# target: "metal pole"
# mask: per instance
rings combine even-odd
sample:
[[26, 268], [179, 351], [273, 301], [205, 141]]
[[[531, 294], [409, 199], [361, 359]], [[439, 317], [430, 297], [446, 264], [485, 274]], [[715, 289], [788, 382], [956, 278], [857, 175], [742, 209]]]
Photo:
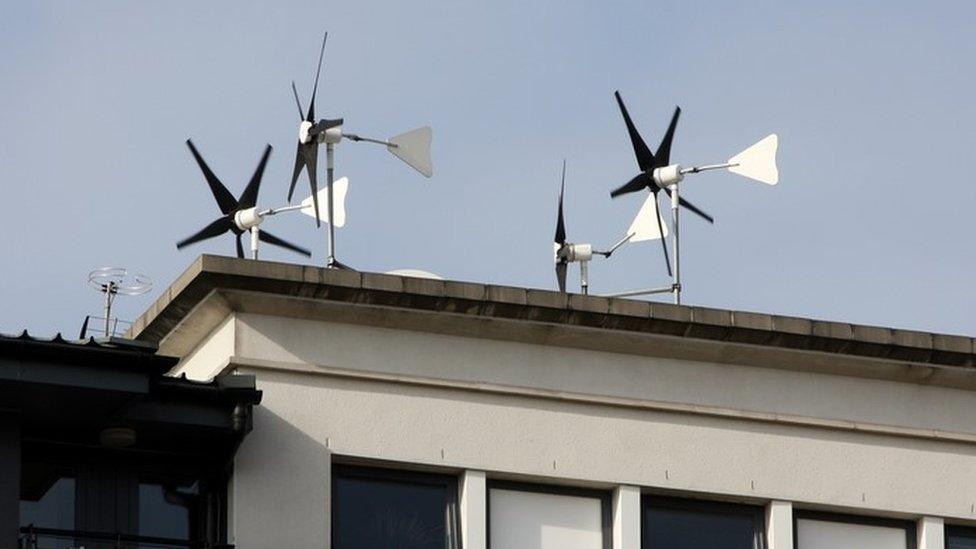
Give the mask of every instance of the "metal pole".
[[581, 275], [581, 290], [583, 295], [588, 295], [588, 261], [580, 261]]
[[327, 201], [328, 225], [328, 255], [326, 267], [334, 267], [336, 263], [335, 252], [335, 242], [333, 202], [334, 159], [334, 144], [326, 142], [327, 162]]
[[115, 284], [113, 281], [109, 281], [104, 287], [106, 296], [105, 301], [105, 310], [104, 329], [105, 337], [110, 337], [110, 316], [113, 296], [115, 288]]
[[674, 302], [677, 306], [681, 304], [680, 256], [679, 219], [679, 189], [677, 184], [673, 184], [669, 187], [671, 191], [671, 210], [672, 216], [674, 264], [673, 268], [674, 274]]
[[255, 226], [250, 229], [251, 237], [251, 243], [252, 259], [257, 260], [258, 258], [259, 234], [259, 226]]

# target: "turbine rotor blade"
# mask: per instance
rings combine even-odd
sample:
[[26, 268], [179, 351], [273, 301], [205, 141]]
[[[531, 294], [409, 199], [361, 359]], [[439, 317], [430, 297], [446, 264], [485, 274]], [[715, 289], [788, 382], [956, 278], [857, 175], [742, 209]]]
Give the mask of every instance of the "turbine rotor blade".
[[300, 151], [303, 157], [309, 181], [315, 214], [316, 226], [320, 228], [320, 210], [318, 198], [317, 171], [317, 162], [318, 144], [314, 141], [309, 144], [301, 146]]
[[272, 146], [268, 144], [265, 149], [260, 161], [252, 177], [239, 198], [238, 203], [240, 209], [251, 208], [255, 206], [259, 191], [260, 185], [270, 154], [272, 150]]
[[619, 91], [615, 91], [615, 97], [625, 122], [632, 143], [639, 168], [645, 172], [654, 168], [655, 161], [655, 157], [646, 144], [636, 128], [625, 106]]
[[657, 163], [661, 166], [666, 166], [670, 164], [670, 157], [671, 147], [677, 123], [681, 113], [680, 107], [676, 107], [670, 123], [662, 140], [660, 145], [657, 150], [656, 155]]
[[300, 120], [304, 120], [304, 111], [302, 107], [294, 80], [292, 82], [292, 88], [295, 100], [296, 100], [296, 104], [298, 108]]
[[297, 181], [304, 166], [302, 151], [302, 143], [299, 141], [296, 150], [296, 157], [291, 181], [287, 198], [288, 202], [290, 203], [292, 199]]
[[306, 249], [290, 243], [266, 231], [262, 230], [258, 232], [258, 237], [261, 241], [293, 251], [306, 256], [307, 257], [311, 257], [311, 252]]
[[187, 139], [186, 143], [198, 165], [203, 173], [213, 195], [222, 213], [226, 215], [238, 209], [238, 202], [213, 172], [204, 160], [190, 139]]
[[566, 240], [566, 235], [564, 217], [563, 203], [565, 180], [566, 159], [563, 162], [561, 188], [559, 197], [557, 221], [554, 242], [560, 245], [564, 244]]
[[[682, 196], [679, 202], [680, 206], [685, 208], [701, 217], [710, 223], [714, 223], [714, 218], [697, 207], [691, 203]], [[671, 194], [670, 189], [665, 188], [666, 193], [670, 198]]]
[[[664, 254], [668, 275], [673, 276], [671, 265], [667, 248], [666, 240], [662, 237], [660, 240], [662, 245], [662, 249]], [[657, 221], [658, 229], [661, 234], [664, 234], [663, 224], [661, 219], [660, 210], [657, 201], [657, 194], [654, 195], [654, 208]]]
[[646, 173], [640, 173], [625, 184], [610, 192], [611, 199], [622, 195], [638, 191], [646, 187], [648, 187], [656, 194], [658, 188], [656, 184], [648, 177]]
[[236, 234], [236, 249], [237, 257], [241, 259], [245, 259], [244, 251], [241, 240], [241, 234]]
[[328, 35], [328, 32], [325, 32], [324, 35], [319, 58], [316, 75], [314, 83], [308, 111], [306, 118], [306, 121], [314, 123], [315, 121], [314, 108], [317, 91], [324, 53], [325, 48]]
[[177, 243], [177, 250], [200, 241], [218, 236], [229, 230], [232, 230], [233, 222], [229, 216], [223, 216], [214, 221], [193, 235]]
[[556, 263], [555, 268], [558, 286], [559, 286], [559, 291], [565, 293], [566, 291], [566, 285], [567, 271], [568, 265], [564, 262], [559, 262], [561, 263]]

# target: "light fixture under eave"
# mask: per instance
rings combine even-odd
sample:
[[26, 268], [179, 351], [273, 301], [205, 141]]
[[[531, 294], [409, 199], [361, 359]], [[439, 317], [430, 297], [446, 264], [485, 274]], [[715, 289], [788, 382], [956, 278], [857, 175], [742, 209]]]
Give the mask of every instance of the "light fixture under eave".
[[134, 445], [136, 441], [136, 433], [134, 429], [123, 427], [104, 428], [100, 433], [99, 440], [101, 445], [111, 448], [125, 448]]

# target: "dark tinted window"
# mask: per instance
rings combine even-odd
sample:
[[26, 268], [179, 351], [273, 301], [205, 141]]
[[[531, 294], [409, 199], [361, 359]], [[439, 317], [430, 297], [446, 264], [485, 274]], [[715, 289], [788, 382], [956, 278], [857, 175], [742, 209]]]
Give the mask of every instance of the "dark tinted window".
[[946, 526], [946, 549], [976, 549], [976, 528], [967, 528], [955, 526]]
[[456, 480], [452, 477], [406, 473], [376, 469], [335, 467], [333, 478], [333, 548], [338, 549], [364, 548], [441, 549], [455, 546], [453, 517], [456, 498]]
[[139, 487], [138, 524], [138, 534], [142, 536], [184, 539], [190, 539], [191, 512], [198, 498], [195, 482], [190, 488], [182, 488], [149, 482], [140, 482]]
[[764, 527], [762, 508], [750, 506], [657, 498], [644, 498], [642, 525], [642, 548], [647, 549], [761, 549]]

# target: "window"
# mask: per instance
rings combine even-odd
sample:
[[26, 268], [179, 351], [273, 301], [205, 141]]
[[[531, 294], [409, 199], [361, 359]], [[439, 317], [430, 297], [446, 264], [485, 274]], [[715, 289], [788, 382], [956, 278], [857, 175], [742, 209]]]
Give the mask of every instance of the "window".
[[795, 542], [797, 549], [915, 549], [915, 525], [911, 522], [877, 518], [823, 513], [798, 512], [794, 514]]
[[764, 545], [764, 508], [756, 506], [648, 496], [642, 498], [642, 548], [650, 549], [762, 549]]
[[68, 549], [78, 547], [115, 547], [117, 541], [125, 542], [125, 547], [192, 548], [214, 546], [220, 539], [226, 514], [224, 503], [225, 477], [214, 476], [194, 463], [187, 464], [171, 456], [133, 455], [118, 451], [34, 443], [25, 445], [20, 480], [20, 524], [21, 546], [28, 548]]
[[609, 494], [598, 491], [561, 487], [495, 481], [488, 484], [488, 518], [489, 545], [491, 549], [609, 549], [611, 545], [611, 514]]
[[946, 535], [945, 544], [946, 549], [976, 549], [976, 528], [970, 528], [951, 525], [947, 525], [945, 531]]
[[371, 468], [336, 465], [332, 470], [332, 548], [337, 549], [355, 549], [367, 547], [375, 549], [440, 549], [458, 547], [457, 482], [456, 477]]

